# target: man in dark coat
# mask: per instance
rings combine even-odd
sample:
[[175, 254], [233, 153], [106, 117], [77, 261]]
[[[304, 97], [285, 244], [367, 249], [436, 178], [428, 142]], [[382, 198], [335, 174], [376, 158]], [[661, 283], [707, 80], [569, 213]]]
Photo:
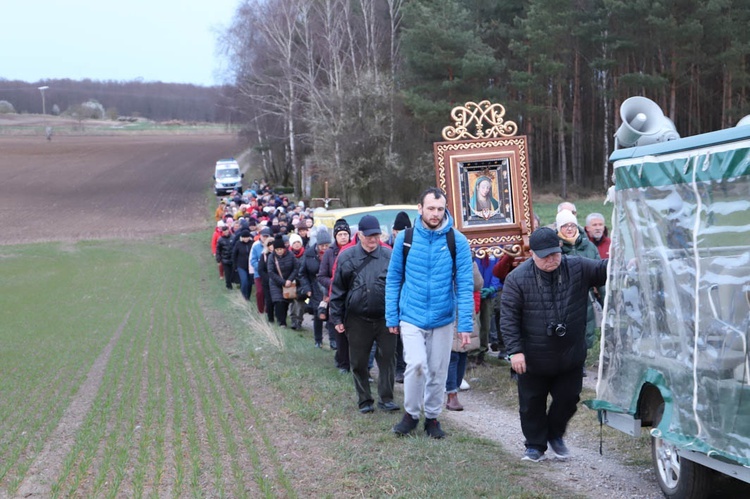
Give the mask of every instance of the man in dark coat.
[[385, 322], [385, 285], [392, 248], [380, 244], [381, 227], [377, 218], [371, 215], [364, 215], [358, 225], [358, 242], [352, 246], [342, 250], [338, 257], [330, 295], [330, 319], [339, 334], [348, 336], [350, 363], [358, 399], [359, 411], [364, 414], [373, 412], [374, 408], [369, 384], [368, 361], [373, 344], [377, 343], [376, 358], [379, 370], [378, 380], [379, 408], [386, 411], [396, 411], [400, 408], [393, 400], [394, 377], [397, 336], [389, 331]]
[[[532, 256], [507, 276], [504, 286], [501, 311], [501, 330], [511, 361], [512, 368], [518, 375], [519, 411], [526, 449], [523, 459], [537, 462], [544, 459], [548, 443], [556, 457], [565, 458], [570, 455], [563, 438], [568, 423], [576, 411], [582, 386], [582, 370], [586, 357], [585, 335], [588, 303], [588, 289], [605, 285], [607, 261], [562, 255], [559, 238], [554, 230], [544, 227], [533, 232], [529, 240]], [[547, 396], [552, 395], [552, 402], [547, 410]]]
[[226, 289], [233, 289], [232, 282], [233, 270], [233, 265], [232, 252], [233, 248], [230, 239], [231, 235], [229, 227], [225, 225], [222, 229], [222, 233], [217, 242], [216, 257], [216, 261], [222, 263], [224, 270]]

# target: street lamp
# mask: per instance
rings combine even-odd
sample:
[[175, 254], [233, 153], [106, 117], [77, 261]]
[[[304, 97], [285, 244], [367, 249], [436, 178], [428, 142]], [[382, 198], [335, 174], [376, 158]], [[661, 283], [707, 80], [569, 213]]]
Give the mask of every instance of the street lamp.
[[37, 88], [40, 90], [42, 98], [43, 110], [43, 114], [46, 114], [45, 97], [45, 90], [46, 90], [50, 87], [48, 86], [42, 86]]

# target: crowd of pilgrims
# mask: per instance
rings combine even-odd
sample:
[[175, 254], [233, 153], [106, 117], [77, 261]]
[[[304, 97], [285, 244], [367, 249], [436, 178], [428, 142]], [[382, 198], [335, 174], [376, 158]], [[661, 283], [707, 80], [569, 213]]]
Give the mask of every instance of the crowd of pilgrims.
[[[350, 372], [348, 335], [337, 333], [327, 317], [327, 305], [337, 257], [342, 249], [357, 242], [347, 221], [343, 219], [336, 220], [332, 231], [322, 225], [315, 225], [313, 210], [302, 202], [295, 203], [275, 192], [265, 182], [255, 181], [243, 192], [234, 191], [226, 198], [221, 199], [215, 212], [216, 226], [210, 246], [218, 266], [218, 274], [229, 290], [238, 284], [243, 298], [249, 302], [255, 286], [255, 304], [259, 313], [265, 315], [268, 322], [284, 328], [301, 329], [305, 313], [312, 316], [314, 346], [322, 349], [325, 327], [329, 348], [335, 351], [335, 366], [343, 373]], [[485, 352], [492, 351], [504, 359], [505, 351], [499, 328], [500, 299], [504, 278], [510, 270], [513, 259], [506, 255], [500, 258], [490, 257], [474, 258], [475, 286], [475, 322], [479, 340], [476, 351], [468, 353], [470, 364], [482, 365]], [[592, 258], [599, 258], [598, 249], [608, 257], [609, 242], [601, 215], [597, 214], [595, 223], [600, 221], [603, 234], [586, 234], [582, 227], [575, 244], [576, 248], [584, 243], [591, 244]], [[404, 211], [397, 216], [391, 234], [384, 235], [384, 243], [391, 244], [399, 231], [412, 226], [408, 216]], [[571, 219], [559, 220], [557, 226], [578, 224], [572, 203], [560, 203], [558, 217], [567, 216]], [[404, 375], [403, 344], [398, 338], [395, 381], [402, 384]], [[448, 410], [461, 410], [453, 389], [449, 397]], [[296, 298], [291, 299], [284, 297], [284, 289], [296, 285]], [[464, 388], [468, 387], [461, 373], [455, 381]], [[460, 352], [461, 359], [466, 362], [468, 352]], [[374, 357], [370, 354], [370, 368]]]

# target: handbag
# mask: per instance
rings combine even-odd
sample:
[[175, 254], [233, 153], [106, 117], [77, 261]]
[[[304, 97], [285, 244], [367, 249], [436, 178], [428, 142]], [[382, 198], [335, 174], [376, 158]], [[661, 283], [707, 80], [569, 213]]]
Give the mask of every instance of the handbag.
[[[292, 284], [289, 286], [282, 286], [282, 295], [284, 299], [289, 300], [293, 300], [297, 298], [297, 287], [296, 282], [292, 281]], [[281, 278], [284, 279], [284, 277], [280, 269], [277, 258], [274, 258], [274, 262], [277, 268], [277, 270]]]

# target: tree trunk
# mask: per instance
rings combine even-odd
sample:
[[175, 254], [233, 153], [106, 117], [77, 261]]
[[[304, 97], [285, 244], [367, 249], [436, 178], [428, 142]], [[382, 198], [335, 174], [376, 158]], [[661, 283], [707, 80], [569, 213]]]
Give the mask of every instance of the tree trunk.
[[560, 194], [563, 199], [567, 199], [568, 195], [567, 180], [567, 164], [566, 155], [567, 157], [565, 138], [565, 131], [564, 104], [562, 82], [557, 82], [557, 106], [558, 120], [557, 139], [560, 175]]

